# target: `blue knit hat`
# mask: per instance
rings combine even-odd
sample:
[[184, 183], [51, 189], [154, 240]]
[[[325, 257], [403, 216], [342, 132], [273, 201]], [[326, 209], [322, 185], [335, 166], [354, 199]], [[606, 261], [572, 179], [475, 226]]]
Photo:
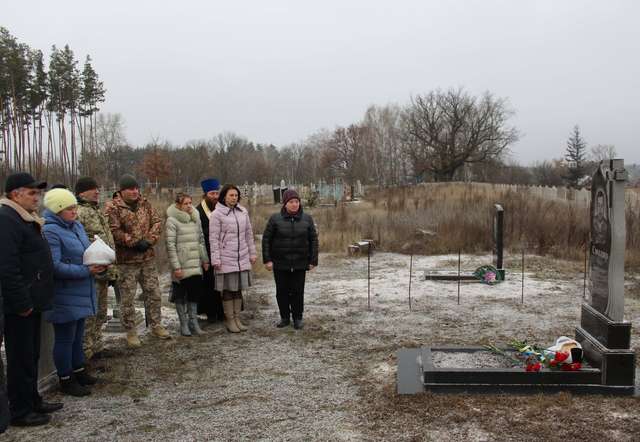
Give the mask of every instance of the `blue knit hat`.
[[219, 191], [220, 187], [220, 184], [218, 180], [214, 178], [209, 178], [207, 179], [206, 179], [201, 182], [201, 186], [203, 190], [204, 194], [210, 191]]

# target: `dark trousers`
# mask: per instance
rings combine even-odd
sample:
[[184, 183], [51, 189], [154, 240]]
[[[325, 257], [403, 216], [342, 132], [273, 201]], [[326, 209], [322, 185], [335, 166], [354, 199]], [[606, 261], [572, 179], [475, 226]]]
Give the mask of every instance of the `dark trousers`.
[[31, 412], [40, 405], [42, 399], [38, 392], [38, 364], [40, 352], [41, 314], [33, 312], [25, 318], [15, 314], [5, 314], [5, 346], [7, 362], [7, 390], [9, 399], [11, 418], [20, 418]]
[[274, 270], [274, 275], [276, 286], [276, 296], [280, 314], [282, 319], [289, 319], [291, 314], [295, 319], [302, 319], [304, 303], [304, 290], [306, 270]]
[[53, 357], [58, 375], [62, 377], [71, 375], [72, 371], [84, 367], [84, 357], [83, 344], [85, 319], [83, 318], [78, 320], [64, 323], [57, 323], [53, 324], [54, 328], [55, 338], [53, 352]]
[[[10, 417], [9, 407], [7, 394], [5, 384], [5, 376], [4, 367], [2, 362], [2, 358], [0, 356], [0, 433], [2, 433], [8, 428]], [[0, 328], [0, 346], [2, 345], [3, 339], [3, 331], [1, 326]]]
[[224, 320], [224, 313], [222, 303], [222, 296], [220, 292], [214, 290], [214, 273], [211, 267], [210, 269], [203, 274], [203, 287], [202, 294], [198, 302], [198, 313], [206, 314], [210, 322]]

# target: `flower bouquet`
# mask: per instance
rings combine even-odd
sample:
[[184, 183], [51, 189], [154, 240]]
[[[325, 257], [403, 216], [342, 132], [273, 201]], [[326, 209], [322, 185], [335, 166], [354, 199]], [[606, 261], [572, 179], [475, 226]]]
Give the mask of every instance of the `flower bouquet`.
[[523, 363], [527, 372], [539, 372], [543, 367], [550, 370], [573, 371], [577, 371], [581, 369], [582, 365], [582, 350], [580, 344], [576, 341], [565, 336], [560, 336], [554, 345], [548, 348], [544, 349], [535, 344], [529, 344], [525, 341], [521, 341], [515, 339], [510, 342], [510, 346], [515, 352], [514, 357], [493, 345], [485, 346], [491, 351], [502, 355], [519, 363]]
[[500, 273], [494, 266], [488, 265], [484, 265], [479, 267], [473, 272], [473, 276], [480, 280], [480, 281], [489, 285], [494, 285], [500, 283], [503, 279]]

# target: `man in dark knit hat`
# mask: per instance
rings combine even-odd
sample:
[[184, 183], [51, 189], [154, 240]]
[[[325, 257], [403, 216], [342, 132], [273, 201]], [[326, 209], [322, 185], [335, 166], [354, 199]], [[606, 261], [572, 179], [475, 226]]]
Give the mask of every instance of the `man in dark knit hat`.
[[[115, 242], [109, 226], [108, 219], [99, 206], [100, 191], [98, 184], [93, 177], [80, 177], [75, 186], [75, 192], [78, 202], [78, 221], [82, 223], [90, 241], [94, 241], [96, 235], [115, 251]], [[83, 346], [86, 360], [90, 359], [103, 350], [102, 335], [102, 329], [107, 319], [108, 286], [115, 283], [118, 277], [116, 265], [111, 265], [105, 274], [95, 275], [97, 300], [97, 315], [86, 318], [84, 341]]]
[[[209, 218], [216, 205], [220, 188], [220, 182], [215, 178], [207, 178], [200, 183], [203, 191], [203, 197], [201, 202], [197, 207], [200, 219], [208, 257], [211, 255], [209, 236]], [[214, 275], [213, 268], [211, 267], [204, 273], [204, 280], [206, 297], [201, 295], [198, 306], [198, 313], [202, 313], [206, 314], [209, 322], [224, 321], [224, 316], [221, 293], [214, 290]]]
[[138, 182], [132, 175], [127, 174], [122, 176], [119, 182], [119, 190], [113, 199], [106, 204], [105, 212], [115, 241], [121, 297], [121, 318], [123, 327], [127, 330], [127, 343], [130, 348], [136, 348], [141, 346], [136, 327], [134, 301], [138, 282], [142, 288], [142, 296], [145, 302], [145, 310], [153, 335], [162, 339], [169, 339], [170, 335], [161, 323], [161, 296], [155, 258], [154, 246], [160, 237], [162, 229], [162, 220], [149, 201], [140, 194]]
[[41, 316], [43, 311], [51, 310], [54, 296], [53, 263], [49, 245], [42, 235], [44, 220], [39, 217], [37, 212], [42, 190], [46, 188], [46, 183], [36, 181], [30, 174], [23, 172], [9, 175], [5, 184], [4, 197], [0, 199], [0, 242], [2, 249], [0, 256], [0, 284], [2, 288], [4, 315], [4, 331], [7, 366], [7, 386], [12, 426], [33, 426], [47, 424], [50, 419], [48, 414], [63, 407], [61, 403], [45, 403], [38, 391], [38, 368], [40, 352]]

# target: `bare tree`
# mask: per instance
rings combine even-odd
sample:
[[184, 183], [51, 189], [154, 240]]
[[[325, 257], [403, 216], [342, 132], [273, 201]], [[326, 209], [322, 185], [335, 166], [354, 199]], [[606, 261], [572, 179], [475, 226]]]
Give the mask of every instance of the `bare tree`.
[[533, 178], [535, 184], [549, 186], [560, 186], [564, 184], [563, 178], [567, 173], [566, 163], [561, 160], [556, 160], [548, 161], [536, 162], [532, 167], [531, 171]]
[[506, 124], [513, 113], [504, 100], [495, 98], [488, 92], [480, 97], [472, 97], [461, 89], [451, 89], [445, 92], [438, 90], [423, 96], [419, 95], [413, 98], [405, 113], [405, 125], [407, 136], [407, 151], [416, 175], [432, 174], [436, 181], [451, 181], [457, 170], [466, 164], [482, 162], [501, 156], [518, 138], [518, 131]]
[[373, 105], [369, 107], [365, 113], [364, 124], [371, 129], [372, 143], [369, 155], [369, 165], [368, 176], [380, 186], [396, 185], [404, 183], [406, 166], [406, 157], [402, 155], [403, 147], [403, 131], [400, 106], [394, 105], [388, 105], [381, 107]]
[[115, 183], [123, 173], [130, 170], [123, 163], [123, 151], [127, 149], [127, 141], [125, 135], [125, 122], [121, 114], [117, 113], [112, 114], [110, 113], [105, 114], [101, 113], [97, 116], [95, 131], [97, 149], [99, 153], [95, 159], [96, 163], [96, 170], [102, 171], [98, 173], [99, 177], [105, 185], [109, 183]]
[[613, 159], [617, 157], [617, 152], [615, 146], [611, 144], [599, 144], [591, 147], [591, 154], [593, 161], [598, 162], [605, 160]]
[[349, 185], [354, 186], [357, 180], [364, 180], [367, 175], [367, 154], [370, 150], [372, 142], [371, 132], [370, 128], [364, 125], [357, 125], [353, 124], [346, 128], [342, 127], [338, 127], [335, 131], [328, 147], [327, 156], [327, 162], [337, 176], [341, 176]]
[[145, 147], [141, 163], [136, 167], [141, 176], [146, 177], [149, 183], [155, 185], [156, 191], [158, 190], [158, 186], [167, 185], [171, 174], [172, 164], [170, 155], [171, 147], [168, 142], [162, 142], [157, 138], [153, 138]]
[[216, 136], [211, 143], [211, 156], [215, 173], [222, 182], [229, 183], [239, 183], [246, 176], [245, 172], [247, 159], [245, 155], [249, 141], [243, 137], [231, 132], [226, 132]]

